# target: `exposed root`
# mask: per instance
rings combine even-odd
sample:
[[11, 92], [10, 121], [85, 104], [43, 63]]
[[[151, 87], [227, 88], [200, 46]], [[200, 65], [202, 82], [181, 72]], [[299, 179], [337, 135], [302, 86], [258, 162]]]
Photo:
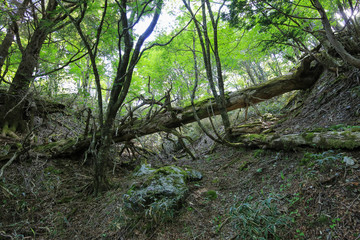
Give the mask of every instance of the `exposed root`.
[[17, 140], [18, 140], [22, 139], [15, 133], [14, 129], [16, 129], [15, 126], [13, 126], [9, 127], [8, 123], [6, 122], [3, 127], [2, 129], [1, 136], [4, 137], [8, 136], [9, 137], [13, 138]]
[[14, 160], [18, 157], [19, 153], [20, 152], [15, 152], [15, 153], [11, 159], [0, 169], [0, 178], [2, 178], [5, 168], [11, 165]]

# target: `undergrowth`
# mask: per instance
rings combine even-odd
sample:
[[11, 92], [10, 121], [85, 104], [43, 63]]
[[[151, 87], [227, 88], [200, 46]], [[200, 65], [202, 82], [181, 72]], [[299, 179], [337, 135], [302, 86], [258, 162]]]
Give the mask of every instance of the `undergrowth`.
[[293, 218], [285, 214], [281, 213], [278, 207], [279, 199], [275, 197], [270, 196], [263, 200], [255, 201], [255, 203], [250, 195], [245, 201], [239, 202], [230, 208], [229, 215], [230, 215], [233, 228], [237, 233], [236, 239], [284, 239], [285, 230], [290, 228]]

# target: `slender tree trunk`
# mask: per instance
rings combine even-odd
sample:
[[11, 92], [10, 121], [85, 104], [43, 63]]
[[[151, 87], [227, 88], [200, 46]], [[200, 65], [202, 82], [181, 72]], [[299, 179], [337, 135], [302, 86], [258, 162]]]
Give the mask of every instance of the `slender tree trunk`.
[[10, 27], [7, 29], [7, 33], [5, 37], [0, 46], [0, 73], [1, 75], [1, 70], [9, 53], [9, 50], [13, 42], [14, 36], [14, 34]]
[[260, 63], [256, 63], [252, 64], [252, 69], [260, 83], [265, 82], [267, 79], [267, 77], [266, 77], [264, 72], [261, 66], [260, 67]]
[[273, 60], [275, 64], [275, 68], [277, 72], [277, 75], [275, 76], [281, 76], [283, 75], [281, 69], [278, 58], [276, 56], [273, 52], [271, 55], [272, 56], [272, 60]]
[[256, 84], [256, 80], [253, 74], [250, 66], [251, 62], [247, 61], [244, 61], [243, 64], [245, 67], [245, 69], [248, 75], [250, 80], [253, 84], [254, 85]]
[[[152, 33], [158, 21], [163, 4], [163, 0], [159, 0], [157, 3], [152, 20], [147, 29], [141, 34], [136, 43], [134, 48], [131, 26], [133, 24], [129, 21], [126, 10], [127, 8], [125, 0], [121, 2], [122, 6], [120, 10], [122, 16], [121, 20], [122, 28], [122, 32], [124, 40], [125, 49], [123, 50], [119, 49], [120, 54], [122, 54], [121, 58], [119, 62], [117, 74], [114, 80], [110, 95], [109, 103], [104, 118], [104, 123], [101, 123], [101, 127], [100, 131], [101, 133], [98, 151], [97, 151], [95, 159], [94, 174], [94, 191], [95, 195], [109, 188], [109, 182], [107, 178], [107, 166], [111, 160], [110, 151], [110, 147], [113, 142], [113, 128], [116, 116], [119, 109], [122, 105], [128, 93], [132, 79], [133, 72], [140, 56], [141, 49], [145, 41]], [[93, 59], [92, 64], [96, 69], [96, 63]], [[99, 86], [96, 91], [102, 91]]]
[[24, 0], [22, 4], [19, 8], [17, 12], [14, 16], [10, 16], [12, 21], [9, 25], [7, 31], [7, 33], [1, 45], [0, 46], [0, 74], [2, 68], [9, 53], [9, 50], [14, 40], [16, 30], [17, 32], [18, 30], [17, 21], [22, 18], [25, 12], [27, 4], [28, 5], [30, 1], [31, 0]]
[[[223, 75], [221, 61], [219, 52], [218, 41], [218, 36], [217, 32], [218, 28], [218, 24], [219, 16], [215, 19], [209, 0], [205, 0], [205, 1], [211, 21], [214, 34], [213, 39], [214, 45], [213, 49], [213, 53], [215, 57], [216, 66], [217, 74], [217, 83], [219, 91], [219, 96], [217, 101], [217, 105], [218, 103], [220, 109], [220, 113], [225, 130], [225, 138], [230, 138], [231, 134], [231, 125], [229, 117], [226, 108], [225, 92]], [[220, 9], [218, 13], [220, 16]]]
[[[231, 125], [226, 109], [225, 104], [225, 96], [224, 85], [221, 67], [221, 63], [218, 51], [217, 34], [217, 27], [219, 18], [215, 19], [212, 11], [210, 7], [210, 2], [206, 0], [201, 0], [202, 20], [202, 25], [196, 20], [195, 15], [190, 6], [185, 0], [183, 0], [184, 5], [188, 10], [191, 15], [194, 19], [196, 30], [200, 41], [206, 73], [207, 78], [211, 91], [216, 103], [219, 107], [220, 111], [220, 115], [225, 129], [226, 136], [230, 136]], [[213, 47], [212, 49], [208, 33], [207, 14], [206, 7], [210, 16], [214, 33], [214, 38]], [[218, 91], [216, 85], [214, 79], [213, 69], [211, 61], [211, 52], [213, 52], [213, 56], [215, 57], [217, 77], [217, 83]]]
[[107, 172], [110, 156], [110, 147], [112, 144], [112, 131], [113, 121], [109, 121], [104, 124], [101, 130], [101, 138], [99, 143], [99, 147], [95, 157], [94, 166], [94, 177], [93, 181], [94, 185], [94, 194], [96, 195], [102, 192], [106, 191], [110, 188], [110, 184], [107, 176]]

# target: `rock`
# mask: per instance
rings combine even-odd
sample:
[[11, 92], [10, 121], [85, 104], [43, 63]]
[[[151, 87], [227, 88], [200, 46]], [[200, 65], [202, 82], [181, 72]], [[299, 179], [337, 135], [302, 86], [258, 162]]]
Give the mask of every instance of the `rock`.
[[187, 172], [187, 179], [190, 181], [198, 181], [202, 179], [202, 174], [198, 171], [191, 169], [190, 170], [186, 170]]
[[343, 160], [347, 166], [351, 166], [355, 165], [355, 161], [350, 157], [346, 156], [343, 158]]
[[147, 164], [143, 164], [133, 175], [136, 180], [124, 196], [124, 207], [129, 214], [137, 216], [143, 216], [156, 222], [168, 219], [180, 207], [188, 192], [187, 183], [188, 181], [201, 180], [202, 176], [201, 173], [195, 170], [185, 170], [176, 166], [167, 166], [156, 169], [151, 168], [151, 166]]

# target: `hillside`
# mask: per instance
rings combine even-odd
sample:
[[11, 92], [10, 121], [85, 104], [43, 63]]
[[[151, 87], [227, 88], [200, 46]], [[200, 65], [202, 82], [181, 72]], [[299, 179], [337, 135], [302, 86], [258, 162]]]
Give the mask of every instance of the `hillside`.
[[280, 0], [181, 0], [144, 0], [60, 1], [56, 0], [22, 1], [0, 1], [0, 239], [165, 239], [230, 239], [341, 239], [360, 240], [360, 6], [358, 1]]
[[[70, 158], [49, 158], [35, 152], [23, 159], [19, 159], [6, 168], [1, 185], [1, 236], [5, 239], [35, 238], [40, 239], [234, 239], [248, 239], [263, 236], [272, 232], [281, 239], [358, 239], [360, 235], [360, 201], [359, 197], [360, 185], [359, 148], [351, 150], [334, 149], [326, 150], [319, 148], [300, 147], [284, 150], [232, 148], [217, 144], [197, 130], [196, 125], [190, 125], [183, 129], [197, 139], [188, 148], [197, 156], [194, 161], [181, 147], [177, 149], [173, 147], [171, 142], [164, 140], [163, 148], [156, 144], [158, 136], [148, 136], [141, 140], [150, 149], [141, 155], [125, 151], [122, 156], [114, 155], [114, 163], [109, 174], [113, 186], [111, 190], [97, 197], [88, 196], [87, 192], [92, 173], [91, 163], [78, 156]], [[339, 77], [332, 73], [325, 73], [315, 85], [309, 90], [297, 92], [288, 104], [280, 99], [263, 105], [286, 106], [282, 109], [273, 109], [274, 115], [279, 118], [268, 127], [275, 127], [273, 131], [287, 133], [314, 131], [342, 131], [349, 129], [359, 132], [359, 117], [360, 97], [357, 71], [343, 71]], [[203, 176], [202, 180], [189, 183], [189, 191], [171, 218], [157, 219], [146, 217], [135, 220], [125, 213], [123, 207], [124, 196], [133, 182], [132, 174], [137, 165], [146, 162], [156, 168], [169, 165], [195, 169], [201, 172]], [[49, 119], [47, 124], [39, 130], [39, 136], [48, 136], [48, 126], [58, 125], [52, 133], [53, 137], [73, 134], [65, 126], [73, 128], [76, 121], [55, 113]], [[260, 118], [255, 111], [249, 111], [249, 123]], [[7, 138], [1, 138], [2, 146], [6, 147]], [[113, 150], [120, 149], [123, 145], [119, 144]], [[136, 144], [139, 152], [142, 147]], [[257, 107], [262, 110], [262, 105]]]

